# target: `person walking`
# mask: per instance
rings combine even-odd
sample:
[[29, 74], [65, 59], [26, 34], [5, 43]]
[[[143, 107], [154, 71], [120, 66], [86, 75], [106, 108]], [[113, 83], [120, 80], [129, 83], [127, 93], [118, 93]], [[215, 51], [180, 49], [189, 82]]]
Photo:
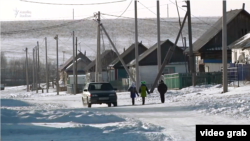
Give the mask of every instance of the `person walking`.
[[146, 104], [145, 103], [145, 97], [147, 96], [147, 92], [149, 95], [150, 93], [146, 85], [145, 86], [145, 81], [141, 81], [141, 85], [139, 89], [139, 93], [141, 94], [142, 100], [142, 105]]
[[130, 96], [132, 99], [132, 105], [134, 105], [135, 101], [136, 94], [139, 98], [139, 95], [136, 89], [135, 84], [133, 81], [131, 85], [128, 90], [129, 92], [130, 90]]
[[167, 86], [163, 81], [164, 80], [160, 80], [158, 87], [158, 91], [160, 94], [161, 102], [164, 103], [165, 101], [165, 94], [167, 91], [168, 87]]

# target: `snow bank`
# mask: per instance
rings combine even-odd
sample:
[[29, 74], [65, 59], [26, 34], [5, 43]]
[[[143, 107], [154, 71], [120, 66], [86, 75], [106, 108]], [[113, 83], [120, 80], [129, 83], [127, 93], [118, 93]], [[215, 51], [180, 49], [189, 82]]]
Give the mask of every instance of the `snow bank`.
[[154, 140], [163, 140], [167, 137], [160, 131], [164, 129], [163, 128], [150, 124], [146, 123], [130, 118], [125, 118], [105, 113], [95, 112], [84, 110], [63, 110], [49, 111], [45, 110], [41, 111], [19, 111], [6, 109], [2, 109], [1, 120], [2, 118], [2, 140], [28, 140], [34, 140], [38, 141], [47, 140], [61, 140], [65, 141], [67, 140], [76, 141], [88, 139], [89, 140], [128, 140], [134, 141], [141, 140], [149, 141]]
[[179, 90], [171, 90], [167, 92], [166, 97], [167, 102], [174, 103], [178, 102], [184, 104], [197, 111], [206, 114], [224, 115], [235, 118], [245, 118], [250, 119], [250, 85], [243, 85], [241, 82], [241, 87], [229, 87], [229, 92], [222, 94], [223, 89], [222, 89], [221, 85], [205, 85], [193, 87], [190, 87]]

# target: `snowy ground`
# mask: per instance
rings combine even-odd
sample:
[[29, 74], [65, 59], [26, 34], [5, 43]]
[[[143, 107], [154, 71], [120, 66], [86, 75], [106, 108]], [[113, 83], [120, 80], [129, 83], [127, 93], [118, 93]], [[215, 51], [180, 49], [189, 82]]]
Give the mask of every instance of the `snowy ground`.
[[65, 92], [60, 92], [60, 95], [56, 95], [56, 91], [50, 88], [49, 93], [45, 93], [25, 92], [25, 86], [14, 87], [10, 87], [1, 92], [1, 140], [4, 141], [59, 141], [75, 141], [84, 140], [97, 141], [101, 140], [138, 141], [165, 141], [169, 140], [178, 141], [195, 141], [195, 124], [249, 124], [250, 120], [250, 84], [241, 85], [241, 87], [229, 87], [229, 92], [221, 95], [222, 89], [220, 85], [207, 85], [185, 88], [181, 90], [169, 90], [166, 95], [166, 101], [163, 105], [160, 101], [158, 93], [156, 89], [146, 100], [146, 105], [141, 105], [141, 101], [138, 97], [135, 107], [131, 105], [131, 100], [128, 92], [122, 92], [118, 93], [118, 107], [107, 107], [107, 105], [95, 105], [91, 108], [83, 107], [81, 101], [81, 94], [73, 95], [66, 94]]

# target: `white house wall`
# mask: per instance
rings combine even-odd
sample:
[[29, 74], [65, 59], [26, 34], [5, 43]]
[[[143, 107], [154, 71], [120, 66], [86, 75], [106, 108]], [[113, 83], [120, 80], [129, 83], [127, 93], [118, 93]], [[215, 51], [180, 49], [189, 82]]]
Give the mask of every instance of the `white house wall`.
[[[242, 49], [232, 49], [232, 63], [236, 62], [238, 59], [238, 58], [241, 54], [243, 51], [245, 53], [245, 57], [249, 56], [247, 57], [250, 58], [250, 49], [247, 49], [242, 51]], [[249, 60], [248, 63], [250, 63], [250, 59], [247, 60]]]
[[[221, 69], [223, 66], [223, 64], [221, 63], [204, 63], [205, 65], [205, 72], [216, 72], [221, 71]], [[230, 64], [228, 62], [227, 66], [229, 67]]]
[[153, 84], [155, 79], [157, 75], [158, 70], [156, 65], [152, 66], [139, 66], [140, 75], [140, 79], [141, 81], [145, 81], [147, 85], [148, 84]]
[[[139, 66], [140, 75], [140, 79], [141, 81], [145, 81], [147, 85], [148, 84], [153, 84], [158, 73], [158, 70], [156, 65], [152, 65], [154, 66]], [[186, 71], [185, 64], [181, 64], [179, 65], [166, 65], [166, 67], [174, 67], [175, 69], [175, 73], [186, 73]]]

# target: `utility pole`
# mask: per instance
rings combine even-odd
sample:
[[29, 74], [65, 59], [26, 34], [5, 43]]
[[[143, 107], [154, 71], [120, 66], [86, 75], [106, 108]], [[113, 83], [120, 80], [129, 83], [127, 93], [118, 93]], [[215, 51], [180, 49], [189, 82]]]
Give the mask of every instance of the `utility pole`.
[[[124, 67], [127, 73], [132, 80], [133, 81], [135, 82], [135, 80], [129, 71], [126, 65], [120, 55], [118, 51], [117, 50], [117, 49], [111, 39], [106, 31], [106, 30], [103, 25], [102, 23], [101, 25], [102, 29], [106, 35], [110, 42], [116, 53], [118, 57], [118, 58]], [[86, 56], [86, 52], [85, 50], [85, 54]]]
[[139, 60], [138, 53], [139, 55], [138, 50], [138, 32], [137, 25], [138, 27], [137, 22], [137, 0], [134, 1], [135, 6], [134, 4], [135, 8], [135, 56], [136, 64], [135, 62], [136, 68], [136, 84], [135, 82], [136, 86], [136, 89], [139, 90], [140, 81], [139, 74]]
[[97, 33], [97, 48], [96, 63], [95, 78], [95, 82], [100, 82], [100, 77], [101, 73], [100, 75], [100, 70], [103, 70], [99, 67], [101, 67], [100, 60], [100, 13], [99, 10], [97, 16], [98, 16], [97, 23], [98, 21]]
[[157, 42], [158, 40], [157, 47], [157, 55], [158, 69], [158, 74], [161, 67], [161, 49], [160, 34], [160, 11], [159, 0], [157, 0], [157, 40], [158, 38]]
[[[184, 41], [184, 49], [185, 51], [187, 47], [186, 44], [186, 37], [183, 37]], [[188, 71], [186, 61], [186, 55], [184, 55], [185, 59], [185, 63], [186, 73], [188, 73]]]
[[169, 18], [169, 7], [167, 3], [167, 18]]
[[47, 39], [45, 36], [45, 52], [46, 66], [46, 91], [48, 94], [49, 82], [48, 73], [48, 69], [47, 56]]
[[37, 70], [38, 75], [37, 78], [39, 87], [37, 88], [40, 88], [40, 76], [39, 78], [40, 74], [40, 70], [39, 61], [40, 63], [39, 54], [39, 42], [37, 40], [37, 44], [38, 56], [38, 72]]
[[58, 62], [58, 35], [56, 35], [54, 39], [56, 40], [56, 49], [57, 61], [56, 74], [56, 83], [57, 95], [59, 95], [59, 81], [58, 68], [59, 63]]
[[74, 8], [73, 10], [73, 21], [74, 19]]
[[[174, 2], [176, 2], [176, 6], [179, 19], [179, 24], [181, 28], [181, 21], [180, 17], [179, 10], [177, 2], [177, 0]], [[181, 36], [183, 45], [184, 47], [184, 43], [182, 34], [181, 32]]]
[[35, 82], [35, 48], [33, 48], [33, 78], [32, 91], [34, 90]]
[[226, 8], [226, 0], [223, 0], [223, 15], [222, 30], [222, 52], [223, 50], [222, 54], [223, 58], [222, 56], [223, 60], [223, 93], [228, 92], [228, 88], [227, 73], [227, 23]]
[[76, 39], [76, 45], [75, 43], [76, 47], [76, 85], [78, 85], [78, 80], [77, 79], [78, 75], [77, 70], [77, 53], [78, 55], [77, 50], [77, 42], [78, 44], [77, 40], [77, 36]]
[[36, 89], [36, 93], [38, 93], [38, 86], [37, 88], [38, 80], [38, 46], [36, 46], [36, 72], [35, 70], [36, 76], [36, 86], [35, 84]]
[[28, 62], [27, 53], [28, 49], [27, 46], [25, 50], [26, 52], [26, 80], [27, 88], [27, 92], [29, 92], [29, 83], [28, 70]]
[[175, 46], [171, 46], [168, 51], [165, 57], [160, 70], [156, 77], [156, 78], [150, 90], [151, 94], [153, 92], [155, 87], [156, 87], [158, 81], [161, 76], [161, 74], [163, 70], [165, 65], [167, 65], [170, 61], [175, 49], [180, 36], [180, 34], [184, 26], [186, 19], [188, 15], [186, 14], [184, 18], [183, 23], [180, 29], [175, 42], [174, 45]]
[[190, 0], [187, 0], [187, 6], [188, 22], [188, 26], [189, 42], [189, 55], [190, 67], [192, 75], [192, 85], [195, 86], [196, 76], [195, 61], [193, 52], [192, 39], [192, 34], [191, 19], [191, 11], [190, 4]]
[[63, 64], [65, 60], [64, 52], [65, 54], [65, 51], [61, 51], [63, 52]]
[[76, 79], [75, 74], [76, 76], [75, 71], [75, 57], [76, 59], [75, 54], [75, 35], [73, 30], [73, 61], [72, 59], [73, 65], [73, 82], [74, 80], [73, 85], [73, 94], [76, 94]]

